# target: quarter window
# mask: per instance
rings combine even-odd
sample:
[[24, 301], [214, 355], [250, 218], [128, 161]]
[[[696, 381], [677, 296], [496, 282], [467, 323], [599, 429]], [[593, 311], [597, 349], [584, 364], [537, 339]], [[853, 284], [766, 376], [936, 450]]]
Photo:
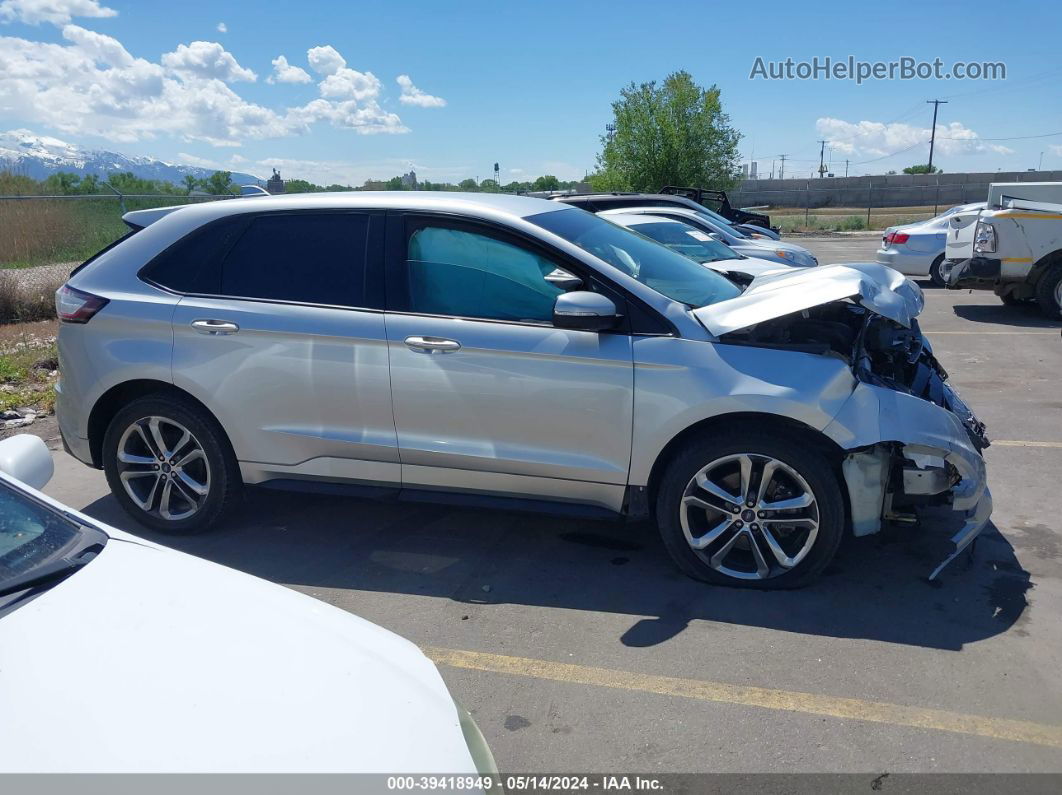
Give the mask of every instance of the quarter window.
[[415, 230], [409, 238], [407, 257], [411, 312], [524, 322], [550, 322], [556, 297], [566, 290], [556, 284], [556, 264], [530, 250], [480, 234], [451, 228], [425, 226]]

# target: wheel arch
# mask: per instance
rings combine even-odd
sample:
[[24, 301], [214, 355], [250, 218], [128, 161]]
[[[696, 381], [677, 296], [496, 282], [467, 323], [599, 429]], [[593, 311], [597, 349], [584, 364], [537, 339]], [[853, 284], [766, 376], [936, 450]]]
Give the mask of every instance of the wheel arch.
[[1028, 281], [1034, 285], [1038, 284], [1040, 280], [1055, 263], [1062, 262], [1062, 249], [1058, 249], [1043, 256], [1031, 267]]
[[708, 435], [714, 431], [732, 432], [736, 429], [745, 429], [756, 432], [775, 431], [790, 438], [796, 438], [823, 454], [837, 479], [845, 506], [846, 524], [849, 511], [849, 502], [841, 465], [846, 453], [839, 445], [823, 433], [797, 420], [780, 415], [758, 412], [737, 412], [719, 415], [704, 419], [685, 428], [669, 440], [657, 456], [651, 469], [646, 489], [650, 514], [654, 511], [661, 479], [670, 461], [688, 444], [699, 437]]
[[193, 395], [170, 383], [152, 379], [136, 379], [115, 385], [102, 394], [93, 406], [88, 419], [88, 437], [92, 463], [95, 468], [103, 468], [102, 450], [104, 437], [108, 427], [116, 414], [131, 401], [147, 396], [176, 397], [187, 403], [191, 403], [213, 422], [229, 452], [233, 450], [231, 442], [224, 428], [210, 409]]

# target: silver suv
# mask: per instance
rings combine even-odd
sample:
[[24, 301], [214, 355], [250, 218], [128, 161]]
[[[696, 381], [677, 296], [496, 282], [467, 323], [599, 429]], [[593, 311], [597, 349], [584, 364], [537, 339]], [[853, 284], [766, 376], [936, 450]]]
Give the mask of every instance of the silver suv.
[[669, 553], [686, 574], [716, 583], [782, 588], [808, 583], [830, 562], [846, 529], [863, 536], [915, 504], [948, 504], [959, 516], [954, 555], [986, 525], [991, 507], [982, 456], [983, 428], [955, 394], [916, 324], [923, 300], [917, 286], [883, 265], [831, 266], [760, 277], [744, 287], [649, 239], [582, 210], [554, 202], [513, 196], [428, 193], [354, 193], [244, 199], [127, 214], [130, 234], [77, 269], [57, 295], [61, 372], [57, 411], [66, 447], [86, 464], [102, 468], [117, 499], [140, 523], [167, 533], [197, 533], [217, 524], [246, 485], [478, 503], [485, 505], [655, 519]]

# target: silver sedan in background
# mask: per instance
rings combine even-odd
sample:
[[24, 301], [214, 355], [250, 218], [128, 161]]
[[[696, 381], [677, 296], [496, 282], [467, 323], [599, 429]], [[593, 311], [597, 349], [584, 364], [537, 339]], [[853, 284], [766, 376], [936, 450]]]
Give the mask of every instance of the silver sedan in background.
[[742, 255], [759, 258], [783, 265], [805, 267], [818, 266], [818, 261], [810, 251], [802, 247], [791, 243], [764, 239], [757, 240], [736, 236], [730, 228], [720, 225], [704, 213], [694, 210], [681, 207], [661, 206], [645, 206], [603, 211], [597, 214], [609, 220], [616, 215], [650, 215], [686, 223], [698, 229]]
[[956, 206], [933, 218], [909, 224], [888, 227], [883, 234], [881, 247], [876, 254], [876, 262], [893, 268], [906, 275], [931, 280], [934, 285], [943, 287], [944, 281], [940, 270], [944, 257], [948, 218], [957, 212], [980, 209], [985, 206], [984, 202]]

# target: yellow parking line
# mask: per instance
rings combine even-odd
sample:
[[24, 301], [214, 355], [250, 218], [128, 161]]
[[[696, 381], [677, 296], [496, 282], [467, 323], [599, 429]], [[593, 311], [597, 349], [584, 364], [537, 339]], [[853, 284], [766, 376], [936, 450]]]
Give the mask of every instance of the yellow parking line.
[[1003, 440], [991, 440], [992, 446], [1015, 447], [1053, 448], [1062, 449], [1062, 442], [1046, 441]]
[[806, 714], [971, 735], [1058, 748], [1062, 748], [1062, 727], [1017, 720], [972, 715], [955, 712], [856, 699], [654, 675], [480, 652], [424, 647], [423, 652], [437, 664], [457, 668], [648, 693], [709, 702], [726, 703]]

